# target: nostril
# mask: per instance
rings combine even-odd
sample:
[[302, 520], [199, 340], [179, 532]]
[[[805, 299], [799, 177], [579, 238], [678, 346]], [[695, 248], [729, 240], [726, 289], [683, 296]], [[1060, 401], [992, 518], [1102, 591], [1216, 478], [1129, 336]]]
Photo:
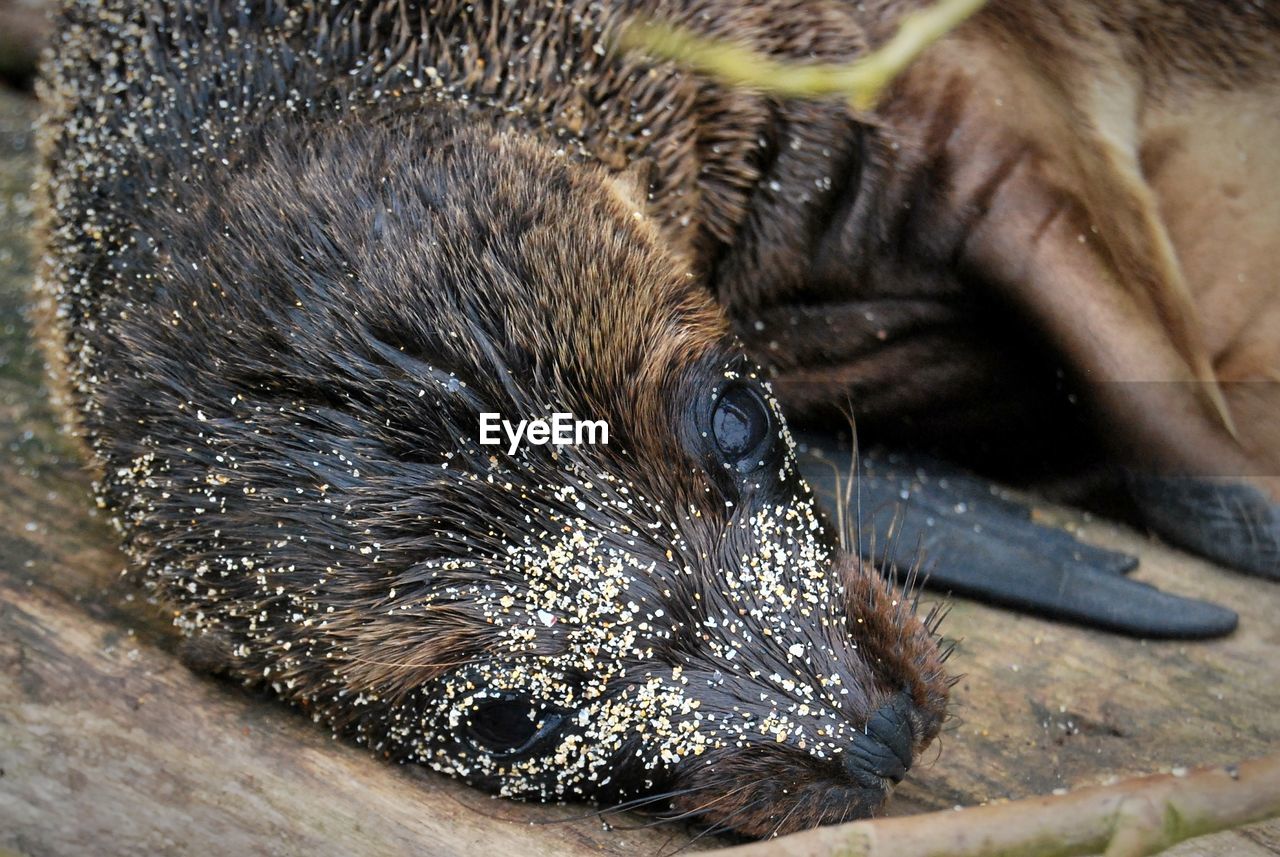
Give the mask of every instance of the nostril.
[[869, 720], [867, 726], [867, 733], [893, 752], [906, 770], [912, 764], [914, 736], [910, 715], [912, 704], [906, 693], [898, 693], [891, 700], [880, 707]]
[[851, 745], [845, 749], [843, 763], [846, 773], [858, 784], [868, 788], [881, 787], [885, 778], [899, 784], [912, 764], [914, 737], [910, 718], [911, 700], [900, 692], [874, 712], [868, 720], [865, 731], [857, 735]]

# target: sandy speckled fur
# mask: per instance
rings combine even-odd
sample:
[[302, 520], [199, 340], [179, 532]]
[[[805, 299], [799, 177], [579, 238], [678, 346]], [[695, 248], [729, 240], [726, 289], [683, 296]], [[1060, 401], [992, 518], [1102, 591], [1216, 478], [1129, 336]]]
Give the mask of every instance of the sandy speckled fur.
[[[658, 793], [688, 816], [760, 836], [872, 812], [942, 726], [949, 685], [935, 631], [877, 572], [842, 554], [800, 477], [780, 409], [707, 287], [704, 249], [733, 218], [734, 192], [759, 178], [745, 159], [716, 168], [686, 148], [734, 97], [594, 51], [623, 9], [549, 8], [558, 28], [531, 30], [533, 10], [445, 5], [423, 19], [412, 5], [264, 5], [238, 21], [239, 7], [91, 2], [70, 5], [42, 86], [45, 336], [66, 360], [69, 399], [100, 474], [99, 490], [132, 559], [193, 639], [189, 661], [272, 689], [385, 757], [428, 765], [509, 796], [614, 801]], [[610, 424], [608, 447], [480, 447], [477, 415], [535, 416], [560, 410]], [[757, 410], [765, 443], [750, 461], [728, 461], [713, 435], [712, 410], [733, 389]], [[518, 752], [486, 744], [479, 723], [496, 706], [519, 707], [537, 742]], [[700, 139], [717, 156], [758, 142], [730, 136]], [[582, 86], [629, 87], [631, 98], [582, 98]], [[743, 27], [763, 26], [765, 10], [743, 7]]]

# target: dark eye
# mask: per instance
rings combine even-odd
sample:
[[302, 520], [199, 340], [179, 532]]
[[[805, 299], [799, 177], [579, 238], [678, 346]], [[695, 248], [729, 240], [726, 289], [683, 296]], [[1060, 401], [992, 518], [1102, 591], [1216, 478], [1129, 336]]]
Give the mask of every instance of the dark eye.
[[564, 720], [564, 715], [533, 703], [523, 696], [506, 694], [482, 699], [474, 708], [466, 725], [468, 738], [476, 748], [497, 756], [519, 756], [531, 752], [557, 732]]
[[726, 463], [748, 469], [755, 466], [763, 454], [772, 434], [772, 424], [769, 408], [760, 394], [754, 388], [743, 385], [733, 385], [726, 390], [715, 405], [711, 419], [712, 436], [720, 455]]

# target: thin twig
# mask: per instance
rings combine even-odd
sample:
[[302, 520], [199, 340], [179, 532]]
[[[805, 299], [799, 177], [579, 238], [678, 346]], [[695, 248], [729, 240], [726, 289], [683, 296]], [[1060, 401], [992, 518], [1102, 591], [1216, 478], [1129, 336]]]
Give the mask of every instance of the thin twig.
[[716, 851], [725, 857], [936, 857], [1063, 857], [1105, 853], [1105, 857], [1147, 857], [1184, 840], [1280, 816], [1280, 758], [1279, 754], [1237, 765], [1201, 769], [1186, 775], [1160, 775], [1128, 780], [1107, 786], [1082, 789], [1063, 796], [1047, 796], [960, 810], [857, 822], [810, 830], [775, 839]]
[[920, 53], [983, 6], [986, 0], [942, 0], [934, 5], [905, 15], [896, 34], [879, 48], [850, 63], [798, 63], [779, 60], [738, 45], [695, 35], [687, 30], [649, 19], [638, 19], [624, 29], [619, 42], [624, 49], [641, 51], [654, 57], [676, 62], [729, 83], [783, 96], [811, 98], [842, 94], [856, 111], [872, 108], [881, 93]]

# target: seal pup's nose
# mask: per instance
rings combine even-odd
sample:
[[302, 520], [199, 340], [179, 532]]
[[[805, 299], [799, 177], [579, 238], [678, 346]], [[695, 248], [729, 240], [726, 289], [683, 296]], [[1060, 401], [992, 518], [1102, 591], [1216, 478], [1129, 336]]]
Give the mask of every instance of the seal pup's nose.
[[884, 788], [886, 779], [896, 785], [904, 778], [912, 763], [914, 735], [910, 714], [913, 705], [906, 693], [897, 693], [871, 715], [864, 731], [859, 733], [843, 753], [842, 765], [846, 774], [858, 785], [867, 788]]

